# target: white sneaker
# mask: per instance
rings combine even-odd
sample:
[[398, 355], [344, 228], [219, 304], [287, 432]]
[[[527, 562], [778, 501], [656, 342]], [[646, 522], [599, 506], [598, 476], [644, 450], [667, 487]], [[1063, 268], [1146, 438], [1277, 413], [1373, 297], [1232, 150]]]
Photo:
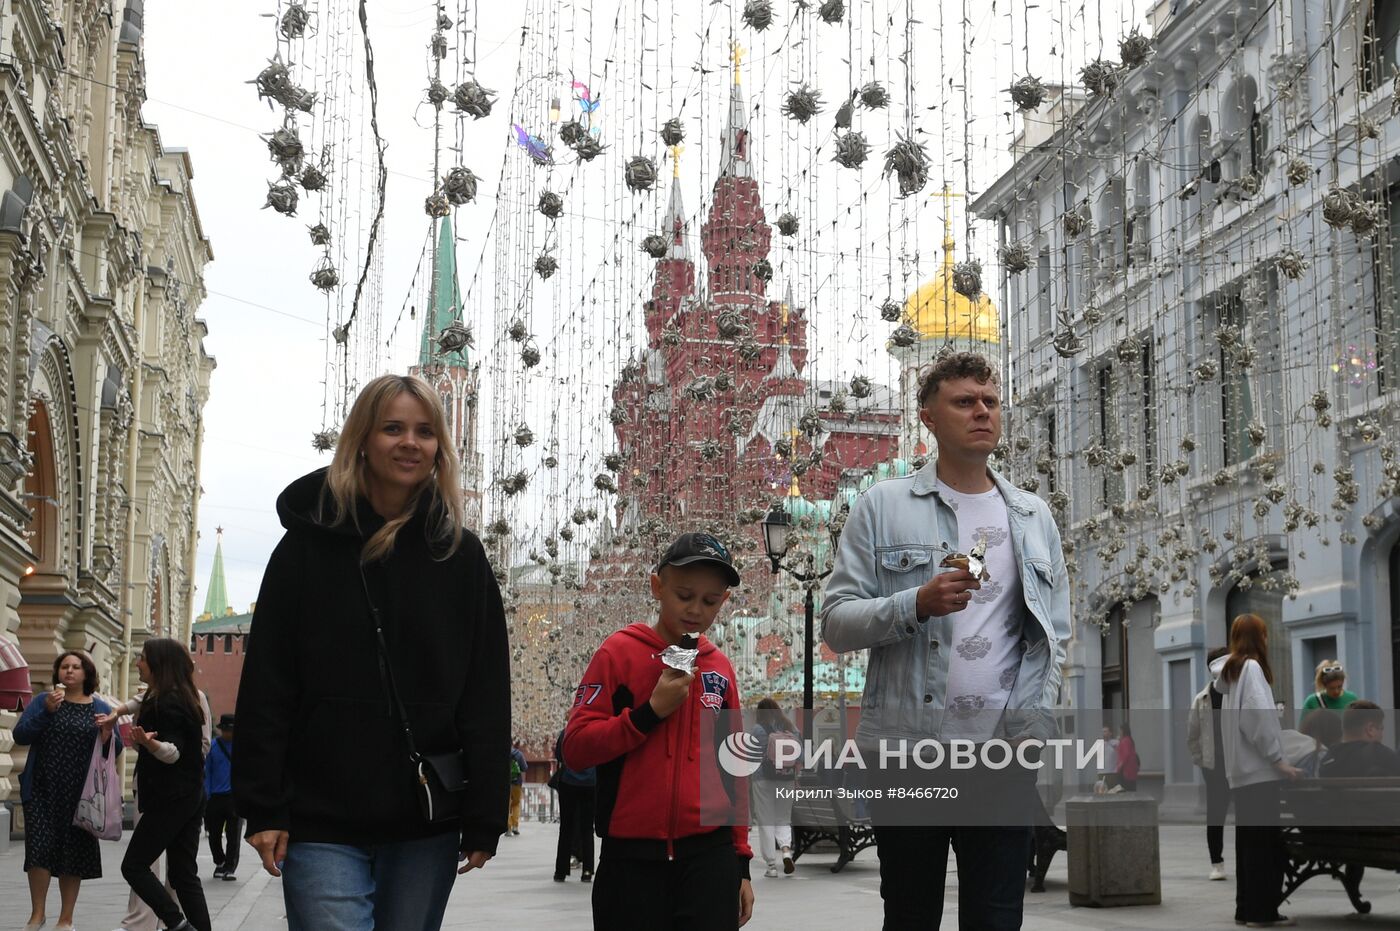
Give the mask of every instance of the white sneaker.
[[1227, 879], [1223, 863], [1213, 863], [1211, 869], [1209, 876], [1209, 881], [1222, 881]]
[[767, 878], [775, 878], [779, 875], [776, 866], [768, 866], [763, 874]]

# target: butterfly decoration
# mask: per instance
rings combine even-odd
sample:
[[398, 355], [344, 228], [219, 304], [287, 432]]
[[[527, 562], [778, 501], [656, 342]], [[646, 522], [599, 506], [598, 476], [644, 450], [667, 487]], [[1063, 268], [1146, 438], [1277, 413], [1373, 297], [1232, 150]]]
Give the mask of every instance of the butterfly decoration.
[[512, 124], [518, 143], [529, 155], [534, 161], [540, 164], [552, 164], [553, 160], [551, 148], [542, 138], [531, 134], [519, 124]]
[[579, 105], [584, 116], [591, 122], [592, 117], [601, 105], [601, 94], [594, 96], [587, 84], [577, 81], [573, 81], [570, 88], [575, 91], [574, 98]]

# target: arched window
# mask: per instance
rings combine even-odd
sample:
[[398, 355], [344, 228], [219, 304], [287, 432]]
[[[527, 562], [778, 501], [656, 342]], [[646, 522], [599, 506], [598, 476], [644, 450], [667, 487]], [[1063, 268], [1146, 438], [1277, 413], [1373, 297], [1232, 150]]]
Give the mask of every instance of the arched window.
[[59, 508], [56, 473], [56, 465], [51, 422], [46, 403], [36, 399], [28, 424], [29, 446], [34, 458], [33, 465], [24, 481], [25, 500], [33, 514], [30, 522], [31, 548], [36, 560], [36, 572], [53, 572], [59, 570]]
[[1286, 708], [1294, 708], [1301, 704], [1301, 697], [1295, 696], [1289, 633], [1283, 622], [1283, 607], [1284, 591], [1282, 580], [1286, 566], [1277, 565], [1263, 568], [1248, 576], [1248, 583], [1240, 582], [1226, 595], [1226, 635], [1234, 618], [1245, 613], [1255, 614], [1264, 619], [1268, 630], [1268, 657], [1274, 678], [1273, 689], [1276, 701], [1282, 702]]

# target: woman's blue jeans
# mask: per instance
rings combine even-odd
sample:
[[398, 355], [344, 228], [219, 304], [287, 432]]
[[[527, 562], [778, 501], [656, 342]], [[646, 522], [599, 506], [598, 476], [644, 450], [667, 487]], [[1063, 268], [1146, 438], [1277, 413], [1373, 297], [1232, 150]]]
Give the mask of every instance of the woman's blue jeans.
[[288, 845], [282, 879], [289, 931], [437, 931], [441, 926], [448, 899], [457, 873], [458, 833], [452, 832], [418, 840], [369, 846], [293, 842]]

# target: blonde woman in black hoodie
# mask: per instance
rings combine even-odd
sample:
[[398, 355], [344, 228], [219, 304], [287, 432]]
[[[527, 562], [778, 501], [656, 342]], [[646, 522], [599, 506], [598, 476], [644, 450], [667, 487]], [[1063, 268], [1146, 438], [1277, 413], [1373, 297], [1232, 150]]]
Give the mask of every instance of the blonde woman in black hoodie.
[[[290, 931], [429, 930], [439, 928], [455, 875], [486, 865], [507, 825], [510, 731], [509, 653], [499, 589], [479, 539], [464, 528], [458, 462], [439, 397], [422, 379], [390, 375], [366, 384], [345, 421], [333, 463], [289, 485], [276, 504], [286, 532], [268, 563], [255, 611], [237, 705], [241, 745], [232, 770], [235, 807], [248, 824], [248, 838], [269, 874], [282, 877]], [[415, 750], [424, 755], [460, 753], [468, 786], [452, 821], [428, 820], [420, 807], [418, 779], [397, 709], [403, 706]], [[387, 668], [381, 669], [376, 620], [381, 628]], [[401, 702], [391, 700], [391, 681]]]

